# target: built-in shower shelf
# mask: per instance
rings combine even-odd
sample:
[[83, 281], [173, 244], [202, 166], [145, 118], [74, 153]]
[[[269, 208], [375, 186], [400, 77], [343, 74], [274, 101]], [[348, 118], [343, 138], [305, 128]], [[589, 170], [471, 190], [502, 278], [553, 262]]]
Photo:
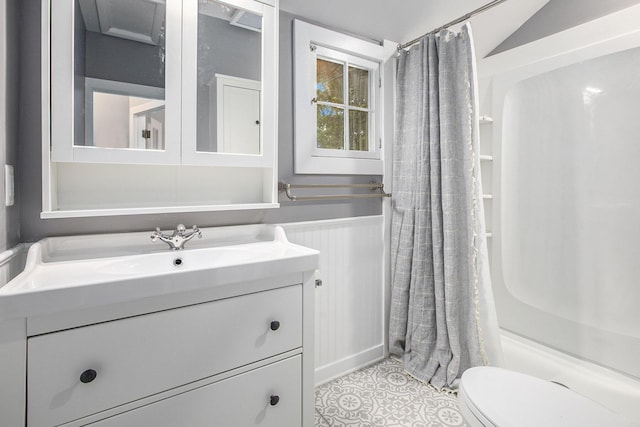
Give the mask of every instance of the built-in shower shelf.
[[493, 123], [493, 119], [491, 116], [485, 115], [481, 115], [480, 114], [479, 119], [480, 124], [489, 124]]
[[483, 199], [488, 200], [493, 199], [493, 195], [491, 194], [483, 194]]
[[493, 156], [489, 155], [480, 155], [480, 160], [483, 161], [493, 161]]
[[490, 232], [486, 232], [488, 233], [485, 233], [486, 238], [492, 238], [493, 234]]

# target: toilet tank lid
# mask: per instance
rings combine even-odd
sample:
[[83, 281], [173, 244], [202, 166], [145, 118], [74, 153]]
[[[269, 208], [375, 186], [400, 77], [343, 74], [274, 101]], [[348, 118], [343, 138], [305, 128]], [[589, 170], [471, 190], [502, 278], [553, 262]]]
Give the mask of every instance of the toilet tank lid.
[[560, 385], [528, 375], [495, 367], [477, 367], [466, 370], [461, 379], [459, 392], [465, 396], [466, 403], [471, 405], [494, 425], [503, 426], [525, 426], [599, 427], [605, 425], [613, 425], [627, 427], [640, 427], [598, 403]]

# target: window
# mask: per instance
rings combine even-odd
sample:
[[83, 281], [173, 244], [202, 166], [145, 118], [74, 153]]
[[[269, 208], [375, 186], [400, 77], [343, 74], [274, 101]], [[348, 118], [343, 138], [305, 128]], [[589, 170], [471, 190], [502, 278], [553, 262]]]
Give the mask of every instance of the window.
[[295, 172], [321, 174], [382, 174], [380, 127], [381, 106], [380, 97], [380, 63], [382, 59], [382, 46], [353, 37], [301, 22], [295, 21], [295, 145]]
[[379, 64], [326, 48], [316, 47], [316, 68], [315, 79], [316, 95], [314, 99], [316, 106], [316, 141], [314, 155], [365, 158], [379, 158], [379, 150], [372, 137], [376, 135], [375, 123], [375, 89], [372, 85]]

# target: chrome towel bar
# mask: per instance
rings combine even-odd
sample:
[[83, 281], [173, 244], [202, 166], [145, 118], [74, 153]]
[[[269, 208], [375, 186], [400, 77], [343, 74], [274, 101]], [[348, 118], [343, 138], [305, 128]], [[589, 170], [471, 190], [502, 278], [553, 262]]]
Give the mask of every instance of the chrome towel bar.
[[[393, 194], [384, 192], [384, 184], [374, 182], [367, 184], [291, 184], [280, 182], [278, 186], [280, 192], [284, 192], [287, 197], [288, 198], [293, 201], [316, 200], [329, 200], [352, 199], [377, 198], [391, 197]], [[315, 188], [366, 188], [372, 191], [379, 190], [379, 193], [371, 194], [353, 194], [331, 195], [321, 195], [299, 196], [291, 194], [291, 189], [312, 189]]]

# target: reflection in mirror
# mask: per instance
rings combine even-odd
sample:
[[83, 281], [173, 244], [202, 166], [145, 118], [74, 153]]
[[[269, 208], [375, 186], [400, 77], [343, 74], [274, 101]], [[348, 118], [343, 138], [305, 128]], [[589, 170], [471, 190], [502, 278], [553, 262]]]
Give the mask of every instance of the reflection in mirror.
[[260, 125], [262, 22], [261, 16], [211, 0], [200, 0], [198, 8], [197, 85], [197, 151], [242, 154], [260, 154]]
[[75, 96], [74, 145], [110, 148], [152, 150], [165, 150], [164, 136], [165, 34], [166, 7], [164, 1], [152, 0], [75, 0], [74, 48]]
[[92, 78], [85, 78], [85, 146], [92, 146], [104, 148], [125, 148], [149, 150], [164, 150], [165, 146], [164, 142], [165, 112], [164, 89], [152, 87]]
[[129, 116], [133, 121], [129, 126], [131, 134], [129, 138], [130, 148], [154, 150], [160, 150], [164, 149], [164, 124], [165, 114], [164, 101], [152, 100], [145, 98], [141, 98], [129, 97], [130, 107], [130, 112]]

